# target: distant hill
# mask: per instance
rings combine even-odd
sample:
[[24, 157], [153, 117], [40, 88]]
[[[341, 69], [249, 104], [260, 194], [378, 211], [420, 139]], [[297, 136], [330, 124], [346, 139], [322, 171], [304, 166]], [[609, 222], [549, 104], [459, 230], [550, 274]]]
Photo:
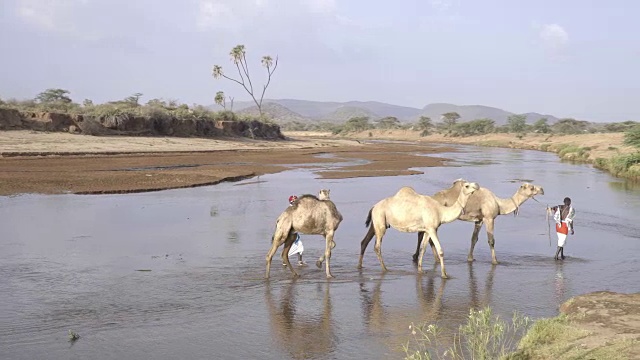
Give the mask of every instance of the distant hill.
[[[435, 122], [440, 122], [442, 113], [455, 112], [461, 115], [460, 121], [469, 121], [482, 118], [489, 118], [494, 120], [497, 126], [506, 124], [508, 117], [514, 113], [498, 108], [480, 105], [457, 105], [445, 103], [437, 103], [429, 104], [421, 109], [372, 101], [326, 102], [290, 99], [264, 99], [263, 106], [265, 113], [279, 123], [284, 123], [292, 121], [296, 121], [304, 123], [312, 121], [324, 120], [334, 122], [343, 122], [354, 116], [368, 116], [372, 122], [386, 116], [393, 116], [404, 122], [416, 122], [420, 116], [428, 116]], [[252, 101], [238, 101], [233, 104], [235, 112], [257, 114], [257, 108]], [[531, 112], [527, 114], [527, 123], [532, 123], [543, 117], [548, 118], [548, 123], [552, 124], [558, 121], [558, 117]], [[215, 104], [212, 109], [220, 109]]]
[[527, 123], [533, 123], [538, 120], [542, 118], [547, 118], [548, 120], [548, 124], [552, 124], [557, 122], [560, 119], [556, 117], [551, 115], [545, 115], [533, 112], [530, 112], [523, 115], [527, 115]]
[[364, 108], [351, 106], [342, 106], [330, 113], [325, 115], [322, 115], [319, 119], [331, 122], [342, 123], [354, 117], [368, 117], [372, 121], [379, 119], [381, 116], [375, 113]]
[[[403, 121], [413, 121], [417, 118], [421, 111], [420, 109], [372, 101], [364, 102], [357, 101], [341, 102], [325, 102], [301, 100], [289, 99], [265, 99], [263, 103], [275, 103], [284, 106], [294, 112], [298, 113], [304, 117], [316, 119], [324, 119], [330, 114], [335, 112], [339, 109], [344, 107], [353, 108], [359, 108], [376, 116], [379, 118], [389, 116], [394, 116]], [[246, 101], [234, 102], [234, 110], [240, 110], [255, 106], [253, 102]]]
[[[282, 105], [275, 103], [266, 103], [262, 105], [262, 110], [266, 117], [272, 119], [278, 123], [284, 123], [296, 121], [302, 123], [308, 123], [314, 120], [305, 117], [298, 113], [293, 111]], [[236, 112], [237, 114], [244, 115], [248, 115], [259, 116], [259, 112], [257, 106], [253, 105], [255, 106], [245, 108]], [[236, 108], [234, 103], [234, 105], [234, 111]]]
[[[479, 105], [458, 105], [443, 103], [435, 103], [424, 106], [421, 116], [427, 116], [436, 122], [440, 121], [442, 114], [449, 112], [457, 112], [460, 116], [460, 122], [469, 121], [484, 118], [488, 118], [494, 120], [497, 126], [506, 124], [509, 116], [515, 114], [498, 108]], [[527, 113], [527, 123], [532, 123], [543, 117], [547, 117], [549, 124], [555, 123], [558, 119], [549, 115], [543, 115], [536, 113]]]

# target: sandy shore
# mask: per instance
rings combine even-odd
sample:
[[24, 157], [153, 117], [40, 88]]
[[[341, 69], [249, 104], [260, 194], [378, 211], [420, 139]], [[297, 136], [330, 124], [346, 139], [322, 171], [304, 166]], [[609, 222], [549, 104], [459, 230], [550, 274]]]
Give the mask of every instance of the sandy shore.
[[[315, 138], [305, 137], [282, 141], [273, 141], [242, 139], [217, 139], [142, 137], [98, 137], [57, 133], [41, 133], [25, 131], [0, 131], [0, 195], [11, 195], [23, 193], [36, 193], [57, 194], [61, 193], [96, 194], [137, 192], [208, 185], [282, 171], [291, 168], [290, 164], [301, 167], [311, 163], [336, 163], [358, 159], [369, 160], [366, 164], [341, 167], [340, 171], [330, 170], [317, 170], [317, 176], [324, 178], [344, 178], [368, 176], [387, 176], [418, 174], [422, 172], [408, 169], [415, 167], [441, 166], [443, 158], [419, 156], [415, 152], [434, 153], [453, 150], [424, 145], [396, 144], [363, 144], [356, 140]], [[317, 155], [328, 152], [335, 154], [333, 158], [318, 157]]]

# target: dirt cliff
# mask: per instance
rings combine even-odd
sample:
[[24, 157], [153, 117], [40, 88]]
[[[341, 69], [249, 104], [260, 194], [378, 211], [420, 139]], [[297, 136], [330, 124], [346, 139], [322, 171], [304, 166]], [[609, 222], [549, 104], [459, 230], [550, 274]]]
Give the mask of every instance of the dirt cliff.
[[279, 126], [275, 124], [269, 124], [254, 120], [229, 121], [223, 120], [199, 119], [190, 119], [184, 120], [167, 116], [150, 117], [140, 116], [132, 116], [128, 114], [104, 116], [99, 117], [75, 114], [65, 114], [45, 112], [24, 112], [13, 109], [0, 108], [0, 130], [26, 130], [56, 132], [66, 132], [97, 136], [111, 136], [115, 135], [142, 136], [210, 137], [233, 136], [266, 139], [284, 139]]

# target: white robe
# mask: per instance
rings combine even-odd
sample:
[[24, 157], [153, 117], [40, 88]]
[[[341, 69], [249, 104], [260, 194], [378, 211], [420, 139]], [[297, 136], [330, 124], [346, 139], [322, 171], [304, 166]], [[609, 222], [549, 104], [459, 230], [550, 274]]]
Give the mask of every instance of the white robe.
[[304, 249], [301, 239], [300, 241], [300, 236], [298, 233], [296, 239], [294, 242], [292, 246], [289, 251], [288, 256], [291, 256], [298, 253], [302, 254], [304, 250]]
[[[569, 208], [569, 212], [567, 216], [564, 220], [561, 220], [561, 211], [559, 206], [554, 214], [554, 218], [555, 222], [559, 225], [563, 222], [567, 223], [566, 224], [570, 232], [572, 230], [572, 226], [573, 220], [575, 216], [575, 209], [570, 206]], [[558, 247], [564, 247], [568, 235], [557, 232], [558, 240]]]

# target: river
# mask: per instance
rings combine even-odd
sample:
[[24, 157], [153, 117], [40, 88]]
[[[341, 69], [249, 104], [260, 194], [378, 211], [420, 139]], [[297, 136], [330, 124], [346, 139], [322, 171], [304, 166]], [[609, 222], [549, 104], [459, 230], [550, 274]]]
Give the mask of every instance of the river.
[[[308, 169], [297, 169], [237, 182], [206, 187], [124, 195], [24, 195], [0, 198], [0, 359], [247, 359], [296, 359], [403, 358], [401, 346], [409, 339], [409, 323], [435, 322], [452, 329], [464, 322], [470, 307], [491, 306], [495, 313], [508, 318], [515, 311], [535, 318], [557, 316], [559, 304], [572, 296], [599, 290], [640, 292], [640, 188], [585, 165], [561, 163], [555, 154], [531, 151], [458, 146], [455, 153], [437, 154], [454, 160], [446, 167], [425, 168], [423, 175], [326, 180], [319, 179]], [[392, 195], [402, 186], [413, 186], [419, 193], [430, 194], [447, 187], [458, 177], [474, 181], [503, 197], [511, 197], [523, 179], [544, 187], [545, 194], [522, 204], [519, 215], [500, 216], [496, 222], [496, 248], [499, 265], [492, 265], [484, 227], [474, 253], [476, 261], [469, 265], [466, 260], [473, 224], [459, 221], [443, 225], [439, 231], [450, 280], [441, 279], [428, 249], [425, 255], [425, 273], [419, 276], [411, 260], [417, 236], [389, 230], [381, 246], [389, 272], [383, 275], [371, 243], [366, 252], [362, 272], [356, 269], [367, 211], [380, 199]], [[270, 281], [263, 280], [266, 255], [277, 215], [288, 206], [287, 199], [290, 194], [313, 193], [327, 187], [344, 220], [336, 234], [331, 266], [335, 279], [328, 281], [314, 263], [324, 250], [322, 236], [302, 235], [307, 266], [298, 268], [302, 276], [295, 281], [281, 264], [278, 251], [273, 261]], [[564, 261], [554, 261], [555, 235], [552, 228], [550, 243], [544, 205], [558, 205], [566, 195], [572, 198], [576, 213], [575, 235], [568, 238]], [[81, 334], [77, 342], [68, 342], [68, 329]]]

